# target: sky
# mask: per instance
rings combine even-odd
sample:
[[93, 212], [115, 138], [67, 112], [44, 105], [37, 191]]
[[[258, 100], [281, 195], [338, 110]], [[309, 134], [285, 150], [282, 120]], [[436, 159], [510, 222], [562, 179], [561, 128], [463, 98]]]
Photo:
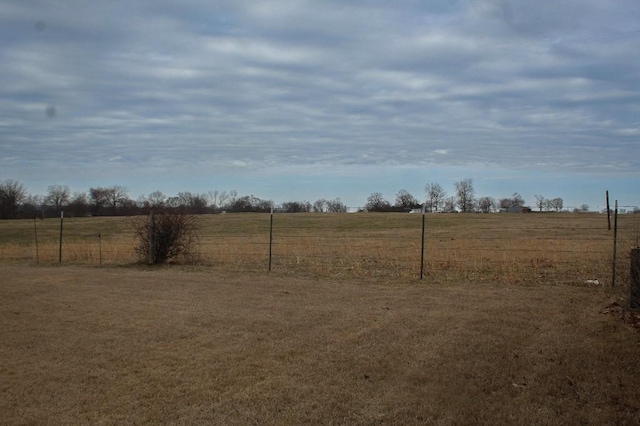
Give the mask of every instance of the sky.
[[640, 205], [640, 2], [636, 0], [358, 0], [188, 1], [160, 0], [0, 0], [0, 178], [21, 181], [31, 194], [46, 194], [48, 185], [66, 184], [74, 191], [87, 191], [90, 187], [119, 185], [127, 188], [131, 199], [158, 190], [170, 196], [182, 191], [201, 193], [226, 190], [280, 202], [339, 198], [349, 206], [363, 206], [371, 192], [381, 192], [392, 204], [400, 188], [423, 200], [425, 183], [437, 182], [452, 196], [455, 182], [471, 178], [477, 195], [504, 198], [517, 191], [533, 207], [536, 195], [564, 199], [565, 206], [588, 204], [593, 211], [605, 207], [605, 190], [622, 205]]

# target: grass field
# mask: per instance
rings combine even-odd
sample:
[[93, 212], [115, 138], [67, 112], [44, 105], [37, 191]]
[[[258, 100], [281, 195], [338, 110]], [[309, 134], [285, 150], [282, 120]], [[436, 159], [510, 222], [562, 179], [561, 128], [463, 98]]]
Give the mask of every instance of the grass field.
[[33, 266], [0, 264], [0, 307], [0, 424], [392, 424], [637, 424], [640, 414], [640, 333], [607, 313], [607, 308], [619, 295], [610, 289], [554, 283], [442, 282], [376, 278], [336, 279], [289, 276], [283, 273], [225, 273], [206, 267], [139, 267]]
[[[268, 268], [270, 251], [272, 270], [321, 277], [356, 277], [415, 278], [420, 275], [422, 215], [361, 213], [357, 214], [275, 214], [273, 220], [273, 239], [270, 247], [270, 214], [234, 214], [197, 216], [201, 232], [196, 256], [177, 262], [205, 265], [224, 271], [264, 271]], [[425, 219], [424, 275], [435, 281], [482, 280], [511, 282], [526, 281], [564, 281], [576, 284], [595, 279], [606, 284], [612, 283], [613, 232], [607, 229], [607, 217], [600, 214], [429, 214]], [[114, 217], [64, 219], [62, 260], [64, 264], [105, 265], [128, 265], [137, 261], [134, 249], [136, 243], [128, 218]], [[25, 264], [59, 262], [60, 219], [0, 221], [0, 262], [19, 262]], [[618, 254], [620, 281], [625, 282], [629, 249], [639, 243], [640, 215], [619, 215]]]

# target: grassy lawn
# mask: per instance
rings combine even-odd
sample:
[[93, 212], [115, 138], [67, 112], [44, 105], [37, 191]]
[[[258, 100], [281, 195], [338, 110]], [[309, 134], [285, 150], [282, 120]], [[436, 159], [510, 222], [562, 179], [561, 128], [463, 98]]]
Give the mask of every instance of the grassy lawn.
[[277, 274], [226, 274], [206, 268], [141, 268], [35, 267], [3, 265], [0, 272], [5, 278], [0, 286], [0, 424], [520, 424], [636, 424], [640, 414], [640, 334], [604, 310], [619, 295], [605, 288], [544, 283], [530, 284], [447, 282], [400, 280], [294, 278]]

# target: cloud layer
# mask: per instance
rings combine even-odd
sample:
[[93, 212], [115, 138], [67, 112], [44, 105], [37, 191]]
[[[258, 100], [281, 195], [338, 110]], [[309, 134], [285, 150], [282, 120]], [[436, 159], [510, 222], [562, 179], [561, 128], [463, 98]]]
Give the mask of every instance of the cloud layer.
[[82, 175], [150, 176], [191, 171], [201, 173], [241, 170], [274, 170], [284, 167], [412, 166], [495, 167], [639, 176], [640, 155], [640, 4], [635, 0], [571, 0], [536, 2], [502, 0], [402, 1], [200, 1], [178, 2], [168, 0], [89, 2], [78, 0], [0, 3], [0, 167], [3, 177], [54, 176], [72, 168]]

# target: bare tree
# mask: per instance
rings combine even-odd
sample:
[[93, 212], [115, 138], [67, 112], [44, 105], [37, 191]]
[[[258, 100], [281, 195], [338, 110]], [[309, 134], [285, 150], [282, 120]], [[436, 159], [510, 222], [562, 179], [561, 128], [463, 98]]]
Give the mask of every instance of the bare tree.
[[289, 213], [293, 213], [310, 212], [312, 209], [312, 204], [306, 201], [292, 201], [290, 202], [286, 202], [282, 203], [281, 208], [284, 212]]
[[445, 197], [446, 193], [438, 183], [430, 183], [425, 186], [425, 191], [427, 198], [427, 206], [429, 206], [430, 211], [438, 211], [438, 208], [441, 202]]
[[159, 209], [165, 206], [166, 200], [167, 197], [160, 191], [158, 190], [149, 194], [147, 198], [148, 203], [151, 208], [155, 209]]
[[312, 210], [314, 212], [325, 212], [327, 208], [327, 200], [323, 199], [318, 199], [313, 203]]
[[502, 209], [507, 209], [511, 207], [519, 207], [524, 206], [525, 203], [523, 198], [519, 193], [515, 192], [514, 192], [511, 197], [505, 198], [500, 199], [499, 203], [499, 207]]
[[70, 215], [78, 217], [82, 217], [87, 215], [89, 211], [89, 201], [86, 193], [82, 192], [75, 192], [72, 196], [68, 205], [68, 209], [70, 210]]
[[493, 197], [487, 196], [488, 197], [483, 197], [479, 198], [478, 203], [478, 207], [482, 213], [489, 213], [495, 210], [497, 203], [495, 199]]
[[553, 198], [555, 199], [549, 201], [549, 206], [557, 212], [558, 212], [562, 210], [564, 205], [563, 203], [563, 199], [558, 197], [559, 198]]
[[44, 220], [44, 215], [45, 197], [41, 195], [27, 195], [24, 199], [21, 204], [21, 210], [23, 217], [40, 217]]
[[383, 195], [379, 192], [374, 192], [367, 198], [367, 202], [365, 207], [367, 211], [377, 211], [377, 212], [389, 210], [390, 206], [390, 203], [384, 199]]
[[326, 206], [327, 212], [334, 213], [343, 213], [347, 212], [347, 206], [339, 199], [341, 198], [335, 198], [337, 199], [327, 201]]
[[89, 188], [89, 195], [91, 200], [92, 210], [94, 215], [98, 215], [102, 214], [104, 207], [108, 204], [107, 189], [102, 187], [95, 188]]
[[544, 196], [540, 195], [535, 195], [536, 202], [536, 206], [539, 210], [541, 213], [545, 206], [547, 201]]
[[405, 209], [415, 208], [419, 203], [415, 197], [405, 189], [401, 189], [396, 195], [395, 207]]
[[474, 191], [472, 179], [468, 178], [454, 184], [456, 192], [457, 200], [457, 204], [460, 209], [462, 213], [469, 212], [473, 211], [474, 201], [475, 203], [474, 196], [475, 191]]
[[443, 205], [442, 207], [442, 211], [446, 213], [451, 213], [456, 212], [456, 199], [453, 195], [449, 197], [445, 198], [442, 201]]
[[187, 191], [183, 192], [179, 192], [176, 197], [172, 197], [169, 201], [169, 205], [175, 208], [181, 208], [186, 209], [189, 213], [196, 214], [201, 214], [206, 213], [207, 209], [208, 201], [208, 197], [203, 194], [197, 194]]
[[46, 199], [46, 203], [54, 208], [56, 212], [60, 212], [63, 206], [69, 205], [70, 197], [70, 191], [68, 185], [56, 185], [58, 184], [48, 186]]
[[115, 185], [106, 189], [106, 197], [107, 201], [110, 206], [112, 211], [112, 215], [116, 215], [118, 207], [123, 206], [128, 199], [128, 190], [124, 187]]
[[0, 182], [0, 218], [5, 219], [13, 219], [17, 217], [18, 213], [18, 208], [26, 197], [27, 193], [25, 187], [18, 181], [8, 179]]
[[211, 206], [213, 211], [216, 212], [223, 206], [229, 197], [229, 194], [225, 191], [221, 191], [215, 190], [209, 192], [209, 198]]

